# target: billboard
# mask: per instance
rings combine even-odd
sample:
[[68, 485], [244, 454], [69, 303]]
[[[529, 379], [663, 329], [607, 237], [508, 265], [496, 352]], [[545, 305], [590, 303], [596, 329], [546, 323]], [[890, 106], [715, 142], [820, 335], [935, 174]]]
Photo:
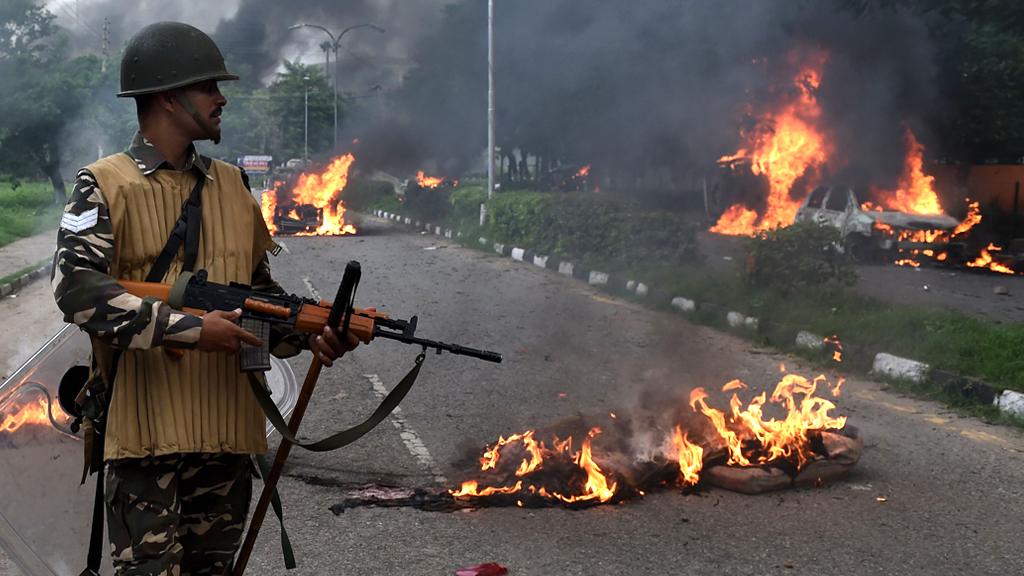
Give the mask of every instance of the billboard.
[[238, 165], [242, 167], [248, 174], [265, 174], [269, 171], [272, 160], [272, 156], [268, 155], [245, 155], [238, 158]]

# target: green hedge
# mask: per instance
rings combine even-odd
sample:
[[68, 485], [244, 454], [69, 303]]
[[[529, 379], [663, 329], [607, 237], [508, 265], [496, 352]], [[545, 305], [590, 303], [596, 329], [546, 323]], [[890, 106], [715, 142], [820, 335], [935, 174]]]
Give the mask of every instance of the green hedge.
[[499, 241], [520, 243], [538, 252], [574, 258], [587, 262], [604, 262], [622, 267], [639, 265], [645, 263], [676, 264], [696, 259], [696, 226], [675, 214], [642, 210], [636, 205], [591, 193], [556, 194], [532, 192], [510, 192], [498, 195], [488, 206], [488, 223], [492, 233]]

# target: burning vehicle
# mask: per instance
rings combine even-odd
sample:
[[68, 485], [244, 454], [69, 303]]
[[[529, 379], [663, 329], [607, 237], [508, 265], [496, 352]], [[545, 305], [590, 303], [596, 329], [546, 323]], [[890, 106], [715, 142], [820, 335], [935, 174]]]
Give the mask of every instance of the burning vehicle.
[[853, 256], [859, 261], [875, 261], [888, 257], [889, 261], [897, 259], [901, 250], [955, 250], [961, 253], [965, 243], [943, 241], [947, 235], [957, 228], [961, 221], [946, 214], [918, 214], [878, 208], [874, 210], [872, 203], [860, 203], [852, 188], [846, 185], [823, 185], [814, 189], [797, 211], [796, 222], [813, 222], [839, 230]]
[[863, 203], [850, 186], [826, 181], [831, 160], [841, 167], [846, 161], [838, 152], [821, 122], [822, 114], [817, 95], [827, 54], [811, 52], [797, 56], [804, 63], [789, 85], [782, 100], [762, 111], [749, 113], [751, 123], [739, 133], [744, 144], [734, 153], [720, 157], [718, 163], [728, 179], [738, 184], [749, 197], [755, 191], [760, 198], [732, 203], [708, 231], [724, 235], [747, 236], [800, 221], [809, 221], [838, 229], [855, 257], [862, 261], [884, 260], [898, 265], [917, 267], [927, 260], [1008, 274], [1016, 274], [1020, 260], [1002, 252], [1001, 246], [972, 237], [970, 233], [982, 219], [978, 203], [967, 200], [967, 214], [961, 222], [946, 212], [936, 190], [934, 176], [925, 171], [924, 148], [909, 127], [904, 129], [905, 158], [895, 187], [868, 186]]
[[261, 201], [261, 211], [265, 222], [272, 235], [348, 235], [357, 233], [357, 228], [347, 211], [341, 196], [348, 182], [350, 171], [355, 159], [351, 153], [336, 158], [321, 172], [296, 172], [286, 169], [275, 178], [272, 187], [264, 192]]
[[591, 166], [589, 165], [565, 165], [552, 168], [541, 175], [539, 186], [545, 189], [556, 190], [560, 192], [571, 192], [584, 191], [588, 188]]
[[415, 179], [407, 179], [401, 188], [403, 196], [407, 196], [411, 192], [414, 194], [419, 191], [442, 190], [447, 190], [458, 187], [460, 181], [451, 179], [441, 176], [427, 176], [424, 170], [419, 170], [416, 175]]

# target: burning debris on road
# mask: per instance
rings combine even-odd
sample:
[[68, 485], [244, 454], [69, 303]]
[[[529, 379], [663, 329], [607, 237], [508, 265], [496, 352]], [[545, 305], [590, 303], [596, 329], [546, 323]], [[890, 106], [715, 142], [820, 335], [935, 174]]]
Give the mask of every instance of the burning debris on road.
[[834, 398], [839, 397], [844, 380], [831, 383], [823, 374], [812, 379], [789, 373], [782, 366], [783, 376], [770, 395], [766, 391], [743, 401], [739, 395], [749, 387], [739, 380], [729, 381], [720, 390], [728, 396], [728, 409], [718, 409], [705, 388], [694, 389], [682, 407], [663, 416], [637, 415], [630, 417], [610, 412], [599, 427], [578, 417], [541, 431], [533, 429], [503, 437], [483, 450], [468, 478], [457, 488], [442, 492], [419, 489], [364, 487], [331, 508], [336, 514], [357, 506], [410, 506], [429, 511], [447, 511], [469, 508], [514, 506], [531, 508], [555, 506], [577, 509], [624, 502], [657, 490], [676, 489], [691, 491], [707, 485], [753, 494], [794, 486], [815, 487], [844, 477], [859, 460], [864, 445], [857, 430], [847, 425], [847, 417], [832, 414], [837, 405], [817, 393], [822, 389]]
[[[448, 491], [456, 501], [475, 505], [562, 506], [577, 507], [619, 502], [656, 490], [673, 487], [689, 488], [705, 483], [750, 493], [792, 485], [815, 485], [841, 477], [859, 460], [862, 443], [855, 430], [847, 428], [847, 417], [832, 414], [837, 405], [816, 393], [821, 389], [838, 398], [843, 382], [840, 378], [833, 386], [824, 375], [811, 379], [785, 372], [771, 394], [765, 392], [744, 401], [739, 396], [748, 386], [739, 380], [728, 381], [720, 391], [729, 395], [728, 410], [717, 409], [704, 387], [692, 390], [688, 405], [672, 414], [672, 426], [610, 414], [609, 432], [604, 435], [601, 427], [590, 426], [577, 450], [572, 435], [561, 436], [556, 429], [543, 433], [531, 430], [503, 437], [483, 451], [477, 471], [457, 489]], [[583, 422], [575, 422], [567, 428], [580, 428]], [[765, 486], [764, 478], [773, 479]]]
[[350, 171], [355, 159], [351, 153], [336, 158], [320, 173], [301, 173], [293, 180], [276, 181], [272, 188], [264, 192], [261, 201], [261, 212], [271, 234], [316, 235], [348, 235], [357, 233], [356, 227], [345, 219], [346, 209], [341, 196], [348, 182]]

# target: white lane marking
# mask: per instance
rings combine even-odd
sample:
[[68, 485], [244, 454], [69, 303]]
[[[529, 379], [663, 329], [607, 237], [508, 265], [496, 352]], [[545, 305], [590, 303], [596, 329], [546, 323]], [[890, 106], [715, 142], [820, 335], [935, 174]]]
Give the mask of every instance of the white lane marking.
[[[398, 431], [403, 442], [410, 453], [433, 477], [435, 481], [442, 485], [447, 485], [448, 482], [419, 436], [409, 425], [402, 414], [401, 408], [397, 406], [388, 418]], [[377, 396], [382, 399], [388, 394], [388, 390], [377, 374], [363, 374], [370, 381]]]
[[277, 241], [276, 243], [282, 248], [284, 252], [290, 254], [290, 251], [286, 245], [283, 241]]
[[320, 295], [308, 277], [303, 277], [303, 281], [313, 298], [317, 300], [322, 300]]

